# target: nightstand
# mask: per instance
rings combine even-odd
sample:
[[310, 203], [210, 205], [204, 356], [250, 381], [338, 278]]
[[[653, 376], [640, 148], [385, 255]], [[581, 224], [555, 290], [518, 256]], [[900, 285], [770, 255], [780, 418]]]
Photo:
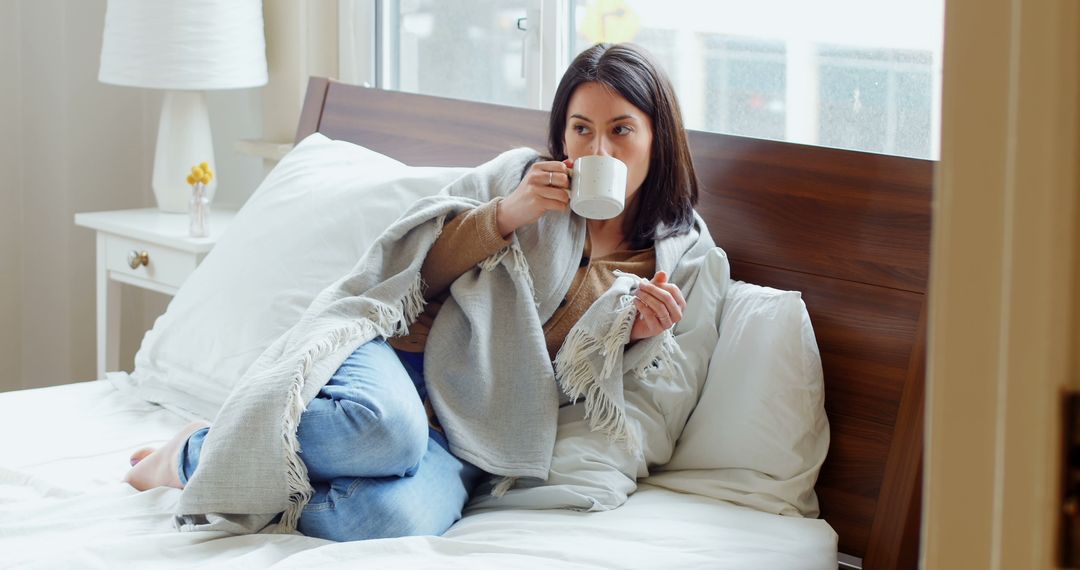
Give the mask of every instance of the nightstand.
[[154, 208], [141, 209], [80, 213], [74, 216], [75, 224], [96, 231], [97, 345], [97, 373], [99, 378], [106, 378], [106, 371], [115, 371], [119, 364], [120, 283], [173, 295], [211, 249], [232, 221], [235, 211], [212, 208], [209, 224], [210, 236], [203, 238], [188, 237], [188, 218], [186, 214], [166, 213]]

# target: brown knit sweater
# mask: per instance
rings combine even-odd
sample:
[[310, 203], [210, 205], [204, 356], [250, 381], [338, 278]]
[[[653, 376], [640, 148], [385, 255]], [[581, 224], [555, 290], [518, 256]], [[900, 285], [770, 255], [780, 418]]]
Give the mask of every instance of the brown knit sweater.
[[[447, 223], [425, 260], [420, 273], [427, 286], [425, 294], [428, 304], [411, 327], [408, 335], [394, 338], [389, 341], [394, 348], [410, 352], [422, 352], [435, 317], [449, 293], [448, 289], [451, 283], [471, 268], [511, 243], [498, 233], [496, 220], [497, 206], [501, 198], [495, 199], [472, 210], [461, 213]], [[655, 252], [653, 248], [617, 251], [599, 258], [590, 258], [590, 240], [586, 239], [585, 250], [574, 279], [561, 305], [543, 326], [549, 355], [553, 359], [572, 327], [598, 297], [611, 287], [615, 280], [614, 270], [619, 270], [651, 279], [655, 271]]]

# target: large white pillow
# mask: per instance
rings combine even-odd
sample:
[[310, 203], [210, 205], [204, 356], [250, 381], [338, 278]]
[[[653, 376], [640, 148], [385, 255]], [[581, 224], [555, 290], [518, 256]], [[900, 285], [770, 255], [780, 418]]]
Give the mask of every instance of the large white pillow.
[[144, 338], [135, 358], [135, 369], [120, 387], [135, 389], [140, 396], [190, 416], [212, 419], [237, 381], [266, 347], [296, 322], [317, 293], [352, 268], [376, 237], [417, 199], [434, 194], [466, 172], [464, 168], [412, 168], [363, 147], [314, 134], [305, 139], [280, 161], [236, 216], [230, 228], [184, 284]]
[[824, 408], [823, 379], [820, 357], [811, 323], [800, 294], [736, 281], [729, 287], [720, 322], [719, 337], [709, 365], [708, 377], [698, 404], [683, 431], [670, 462], [647, 482], [679, 491], [697, 493], [780, 514], [818, 516], [817, 500], [813, 488], [829, 447], [829, 430]]

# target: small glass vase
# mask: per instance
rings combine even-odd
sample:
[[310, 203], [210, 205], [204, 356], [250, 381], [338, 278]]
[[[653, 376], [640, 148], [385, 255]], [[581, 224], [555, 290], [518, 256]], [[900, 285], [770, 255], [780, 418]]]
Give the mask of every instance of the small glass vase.
[[209, 234], [209, 199], [206, 194], [205, 184], [198, 183], [193, 186], [193, 190], [189, 200], [188, 214], [189, 218], [189, 235], [192, 237], [207, 237]]

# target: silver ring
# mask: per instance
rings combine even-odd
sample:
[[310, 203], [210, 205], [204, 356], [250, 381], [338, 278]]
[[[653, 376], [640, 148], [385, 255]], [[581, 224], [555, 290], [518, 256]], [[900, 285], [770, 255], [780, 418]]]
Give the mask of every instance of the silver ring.
[[549, 177], [548, 186], [553, 186], [553, 172], [549, 171]]

